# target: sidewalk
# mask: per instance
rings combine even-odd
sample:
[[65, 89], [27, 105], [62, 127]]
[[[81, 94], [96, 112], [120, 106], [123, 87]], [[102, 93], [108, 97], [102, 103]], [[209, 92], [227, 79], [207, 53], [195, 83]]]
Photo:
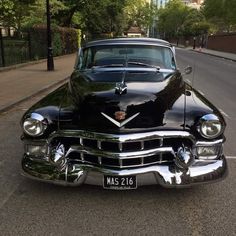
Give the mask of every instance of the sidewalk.
[[236, 54], [224, 52], [212, 50], [204, 48], [197, 48], [194, 50], [195, 49], [190, 49], [190, 50], [200, 53], [202, 53], [218, 57], [228, 59], [234, 61], [236, 61]]
[[178, 45], [177, 47], [177, 45], [173, 43], [172, 46], [173, 44], [176, 48], [180, 48], [193, 51], [195, 52], [202, 53], [209, 55], [218, 57], [234, 61], [236, 62], [236, 54], [232, 53], [223, 52], [214, 50], [210, 50], [210, 49], [195, 47], [197, 48], [195, 49], [194, 50], [192, 46], [186, 47], [183, 45]]
[[46, 71], [47, 65], [46, 61], [37, 64], [29, 65], [12, 70], [4, 71], [0, 72], [0, 113], [19, 103], [20, 102], [25, 100], [57, 84], [61, 83], [67, 79], [70, 75], [73, 69], [74, 64], [75, 60], [75, 53], [54, 59], [55, 71]]

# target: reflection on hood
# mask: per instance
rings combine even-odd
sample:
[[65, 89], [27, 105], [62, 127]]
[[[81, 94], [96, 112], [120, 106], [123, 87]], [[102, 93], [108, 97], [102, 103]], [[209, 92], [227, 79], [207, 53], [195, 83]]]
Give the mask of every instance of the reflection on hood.
[[[184, 86], [181, 76], [177, 73], [173, 74], [169, 74], [163, 79], [165, 73], [155, 73], [151, 72], [137, 73], [131, 76], [128, 72], [126, 81], [127, 89], [127, 93], [120, 95], [115, 92], [116, 81], [120, 81], [123, 72], [101, 73], [89, 73], [76, 74], [72, 76], [71, 83], [71, 96], [74, 106], [73, 108], [68, 108], [70, 103], [65, 101], [62, 106], [60, 115], [63, 121], [63, 112], [69, 109], [72, 109], [73, 116], [71, 125], [75, 128], [91, 130], [99, 132], [106, 128], [106, 132], [121, 132], [142, 130], [160, 127], [168, 128], [170, 120], [175, 122], [175, 115], [177, 118], [178, 125], [174, 124], [177, 127], [182, 127], [184, 120]], [[124, 111], [127, 119], [137, 113], [140, 113], [137, 117], [121, 128], [116, 127], [113, 123], [106, 119], [101, 113], [103, 113], [114, 119], [114, 114], [118, 111]], [[176, 102], [180, 103], [180, 109], [175, 107]], [[67, 124], [62, 122], [61, 125]], [[107, 83], [107, 80], [112, 81]], [[106, 83], [102, 82], [106, 80]]]

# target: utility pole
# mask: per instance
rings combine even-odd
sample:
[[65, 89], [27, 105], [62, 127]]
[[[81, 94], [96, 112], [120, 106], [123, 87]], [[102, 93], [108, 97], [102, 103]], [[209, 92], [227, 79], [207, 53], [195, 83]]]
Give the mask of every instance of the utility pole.
[[50, 7], [49, 0], [46, 0], [46, 6], [47, 22], [47, 48], [48, 46], [47, 55], [47, 70], [49, 71], [53, 71], [54, 69], [53, 52], [52, 46], [51, 29], [51, 18]]

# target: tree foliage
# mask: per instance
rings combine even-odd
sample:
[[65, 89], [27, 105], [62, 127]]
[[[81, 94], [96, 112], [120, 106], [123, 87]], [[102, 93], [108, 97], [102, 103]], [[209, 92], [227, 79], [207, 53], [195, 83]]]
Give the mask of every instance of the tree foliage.
[[105, 0], [102, 1], [98, 0], [88, 0], [85, 5], [81, 12], [84, 25], [84, 31], [85, 31], [89, 32], [92, 36], [97, 35], [105, 33], [110, 33], [119, 34], [122, 32], [120, 32], [122, 28], [123, 22], [123, 8], [124, 0], [113, 0], [115, 1]]
[[153, 19], [157, 16], [157, 12], [156, 8], [153, 7], [153, 5], [149, 5], [146, 1], [140, 0], [128, 0], [124, 9], [124, 15], [126, 19], [127, 27], [129, 27], [135, 24], [141, 28], [147, 29], [152, 23]]
[[[50, 0], [50, 5], [52, 22], [60, 26], [79, 28], [93, 37], [103, 34], [120, 35], [134, 23], [144, 30], [148, 28], [156, 14], [155, 9], [147, 4], [147, 0], [72, 0]], [[0, 20], [1, 24], [7, 27], [13, 27], [20, 30], [23, 27], [30, 27], [34, 25], [42, 24], [46, 24], [46, 0], [1, 0], [2, 3], [0, 7]]]
[[234, 0], [205, 0], [203, 7], [203, 11], [207, 19], [209, 20], [217, 26], [218, 30], [227, 31], [231, 31], [236, 25], [236, 1]]
[[16, 29], [21, 29], [25, 17], [30, 15], [31, 6], [35, 3], [35, 0], [19, 0], [21, 1], [13, 0], [1, 0], [0, 11], [0, 22], [3, 26], [8, 27], [12, 27]]
[[[70, 27], [74, 23], [73, 20], [78, 23], [80, 23], [79, 19], [84, 8], [88, 1], [84, 0], [60, 0], [64, 7], [60, 9], [59, 10], [54, 16], [54, 18], [59, 25], [64, 26]], [[78, 18], [78, 19], [75, 18], [79, 17]]]
[[188, 6], [184, 5], [182, 1], [178, 0], [172, 0], [167, 3], [166, 8], [160, 9], [159, 14], [159, 29], [162, 35], [164, 34], [164, 37], [169, 38], [177, 37], [182, 36], [196, 36], [200, 35], [205, 34], [210, 30], [211, 24], [208, 23], [202, 11], [188, 7]]
[[163, 33], [165, 37], [173, 37], [177, 36], [180, 32], [184, 30], [184, 24], [186, 20], [188, 13], [187, 6], [184, 5], [181, 0], [171, 0], [167, 3], [165, 8], [161, 8], [159, 12], [159, 30]]
[[[24, 17], [23, 22], [23, 26], [27, 28], [34, 26], [32, 25], [42, 24], [46, 24], [46, 1], [44, 0], [35, 0], [34, 4], [31, 5], [28, 15]], [[50, 0], [50, 11], [52, 19], [52, 23], [57, 24], [57, 21], [54, 19], [55, 17], [62, 9], [66, 9], [66, 6], [61, 1], [57, 0]]]
[[190, 8], [188, 8], [185, 20], [182, 26], [182, 30], [181, 34], [185, 36], [195, 36], [205, 34], [209, 31], [211, 26], [206, 20], [202, 12], [196, 9]]

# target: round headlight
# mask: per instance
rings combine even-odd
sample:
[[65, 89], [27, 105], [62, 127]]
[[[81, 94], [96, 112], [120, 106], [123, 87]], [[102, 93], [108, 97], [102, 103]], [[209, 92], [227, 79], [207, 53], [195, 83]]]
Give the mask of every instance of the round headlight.
[[206, 138], [211, 139], [215, 138], [221, 134], [222, 134], [223, 130], [223, 126], [219, 119], [216, 115], [212, 114], [207, 114], [209, 115], [204, 115], [200, 120], [199, 124], [198, 129], [201, 135]]
[[47, 126], [47, 125], [43, 116], [39, 114], [35, 113], [32, 113], [30, 117], [26, 119], [25, 120], [23, 123], [23, 129], [25, 133], [31, 136], [38, 136], [42, 135], [45, 130]]

